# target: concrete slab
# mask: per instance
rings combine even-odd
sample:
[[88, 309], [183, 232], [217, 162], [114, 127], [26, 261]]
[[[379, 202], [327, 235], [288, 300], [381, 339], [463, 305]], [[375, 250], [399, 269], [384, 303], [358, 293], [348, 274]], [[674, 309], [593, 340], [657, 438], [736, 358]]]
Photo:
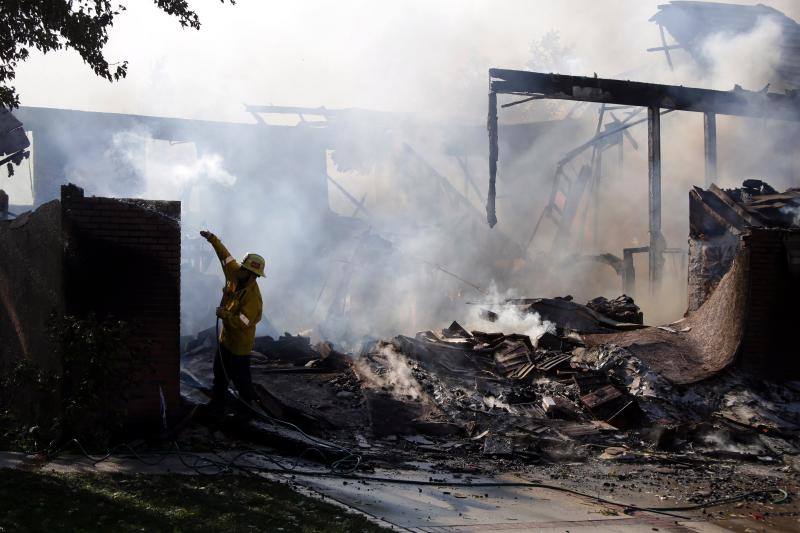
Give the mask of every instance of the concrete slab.
[[[532, 531], [543, 532], [570, 531], [644, 532], [661, 531], [696, 531], [713, 532], [725, 530], [693, 517], [686, 520], [657, 514], [641, 512], [630, 515], [623, 514], [620, 508], [599, 503], [595, 500], [542, 488], [516, 487], [443, 487], [404, 485], [394, 483], [353, 481], [331, 478], [294, 478], [296, 482], [342, 504], [406, 530], [423, 532]], [[372, 476], [429, 481], [430, 477], [417, 472], [375, 471]], [[472, 482], [504, 481], [513, 482], [526, 480], [510, 475], [503, 475], [493, 478], [473, 478]], [[435, 474], [434, 478], [457, 482], [464, 480], [443, 474]]]
[[[403, 530], [419, 532], [522, 532], [526, 531], [547, 532], [643, 532], [662, 531], [715, 533], [726, 530], [703, 520], [697, 513], [684, 519], [644, 512], [626, 515], [617, 507], [600, 503], [593, 499], [542, 488], [518, 487], [431, 486], [325, 477], [305, 477], [289, 474], [268, 474], [264, 477], [291, 482], [307, 494], [316, 495], [373, 518], [379, 523]], [[177, 455], [148, 455], [141, 458], [114, 456], [96, 464], [82, 456], [61, 456], [48, 463], [24, 454], [0, 451], [0, 468], [38, 469], [66, 473], [81, 473], [198, 474], [197, 470], [187, 467]], [[457, 474], [437, 472], [421, 462], [416, 470], [378, 470], [360, 475], [392, 479], [463, 483], [468, 479]], [[219, 461], [235, 456], [235, 451], [222, 454], [190, 454], [182, 458], [193, 466], [202, 467], [204, 458]], [[471, 483], [532, 481], [508, 474], [491, 477], [469, 477]], [[245, 457], [239, 463], [249, 462], [256, 466], [275, 467], [266, 458]], [[322, 474], [329, 472], [312, 463], [298, 463], [298, 469], [317, 471]], [[281, 456], [275, 460], [286, 461]]]

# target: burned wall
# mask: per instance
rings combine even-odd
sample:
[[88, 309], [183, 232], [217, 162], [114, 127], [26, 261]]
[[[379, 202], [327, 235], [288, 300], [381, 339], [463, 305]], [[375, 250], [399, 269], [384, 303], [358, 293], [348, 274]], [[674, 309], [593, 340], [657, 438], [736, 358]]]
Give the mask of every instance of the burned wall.
[[729, 233], [725, 233], [722, 235], [704, 239], [692, 237], [689, 238], [688, 311], [696, 311], [706, 301], [724, 275], [729, 269], [740, 246], [739, 238]]
[[66, 313], [80, 317], [93, 314], [99, 318], [111, 317], [128, 322], [132, 328], [134, 348], [144, 354], [144, 360], [137, 370], [137, 385], [129, 392], [128, 419], [130, 424], [151, 426], [161, 419], [161, 399], [163, 394], [167, 417], [175, 416], [179, 401], [180, 270], [180, 202], [146, 201], [91, 197], [84, 197], [83, 190], [73, 185], [62, 186], [62, 209], [64, 236], [64, 288]]
[[744, 211], [728, 194], [712, 185], [708, 191], [695, 186], [689, 193], [689, 220], [690, 232], [689, 236], [688, 287], [688, 312], [696, 311], [705, 302], [729, 269], [741, 245], [741, 237], [751, 222], [753, 218], [743, 218]]
[[6, 371], [20, 360], [27, 359], [49, 370], [57, 371], [60, 367], [57, 348], [48, 336], [48, 325], [51, 314], [63, 314], [64, 302], [62, 273], [61, 214], [58, 200], [44, 204], [35, 211], [7, 221], [0, 221], [0, 317], [0, 371]]

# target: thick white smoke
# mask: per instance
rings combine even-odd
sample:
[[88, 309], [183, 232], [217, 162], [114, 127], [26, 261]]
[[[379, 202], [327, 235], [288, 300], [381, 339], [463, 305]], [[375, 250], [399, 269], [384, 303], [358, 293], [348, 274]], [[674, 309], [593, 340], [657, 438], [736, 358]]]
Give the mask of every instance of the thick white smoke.
[[[493, 333], [518, 334], [527, 335], [535, 345], [540, 337], [546, 333], [555, 333], [555, 324], [542, 319], [538, 313], [522, 313], [516, 307], [499, 305], [507, 300], [519, 297], [518, 293], [513, 290], [502, 292], [495, 285], [491, 285], [488, 296], [482, 299], [487, 303], [480, 305], [470, 305], [468, 313], [464, 322], [468, 330], [475, 330]], [[487, 319], [485, 310], [494, 313], [491, 320]]]
[[792, 217], [792, 224], [795, 226], [800, 227], [800, 206], [785, 206], [780, 209], [781, 213], [788, 215]]
[[[553, 59], [552, 69], [566, 68], [577, 74], [633, 77], [630, 71], [656, 62], [660, 71], [666, 70], [662, 55], [644, 51], [659, 44], [658, 28], [647, 20], [665, 0], [625, 0], [598, 2], [591, 0], [511, 0], [500, 3], [487, 0], [466, 3], [459, 0], [411, 0], [401, 3], [311, 0], [281, 4], [245, 0], [232, 7], [213, 2], [193, 1], [204, 24], [201, 32], [179, 30], [178, 23], [147, 2], [127, 2], [127, 11], [118, 20], [107, 46], [109, 61], [129, 60], [129, 77], [116, 85], [96, 78], [72, 51], [42, 55], [35, 53], [19, 70], [16, 82], [24, 104], [76, 109], [224, 120], [251, 121], [240, 104], [253, 103], [361, 108], [469, 116], [480, 121], [485, 113], [486, 74], [489, 67], [528, 68], [531, 63], [547, 67], [543, 62], [532, 59], [531, 46], [553, 30], [558, 33], [561, 45], [569, 51], [568, 59]], [[798, 20], [800, 7], [794, 0], [772, 0], [765, 3]], [[653, 72], [643, 81], [655, 81]], [[140, 31], [148, 27], [147, 39]]]
[[[186, 198], [184, 194], [199, 185], [218, 185], [231, 188], [236, 182], [236, 178], [226, 170], [224, 160], [219, 154], [211, 153], [198, 154], [192, 143], [173, 143], [153, 139], [146, 130], [117, 132], [113, 134], [108, 148], [101, 154], [92, 153], [87, 157], [74, 158], [68, 169], [67, 179], [80, 186], [84, 186], [95, 195], [115, 196], [128, 194], [153, 199], [199, 201], [195, 198]], [[126, 168], [130, 174], [130, 183], [119, 183], [118, 174], [120, 168]]]
[[354, 366], [357, 373], [374, 388], [389, 390], [393, 396], [403, 399], [407, 398], [418, 399], [422, 396], [422, 388], [414, 376], [405, 356], [396, 352], [390, 344], [381, 348], [379, 356], [380, 368], [373, 368], [368, 361], [362, 358], [355, 361]]
[[[279, 330], [323, 329], [330, 337], [355, 339], [366, 334], [381, 336], [445, 327], [453, 318], [468, 321], [475, 308], [466, 305], [494, 282], [501, 294], [514, 287], [520, 297], [572, 295], [582, 302], [596, 295], [616, 296], [621, 290], [618, 276], [609, 268], [580, 262], [546, 276], [542, 263], [549, 261], [550, 243], [525, 246], [550, 190], [556, 160], [595, 133], [596, 106], [537, 102], [500, 111], [501, 124], [570, 117], [572, 121], [535, 138], [513, 167], [509, 159], [510, 134], [501, 138], [497, 229], [489, 230], [483, 219], [487, 174], [485, 122], [489, 67], [518, 68], [728, 89], [735, 83], [754, 91], [773, 81], [779, 31], [769, 18], [744, 35], [715, 34], [701, 45], [711, 67], [701, 70], [685, 53], [674, 51], [675, 71], [670, 71], [662, 54], [645, 51], [660, 44], [658, 28], [647, 20], [664, 0], [596, 2], [590, 0], [479, 2], [413, 0], [398, 4], [354, 0], [338, 2], [315, 0], [289, 4], [246, 1], [233, 6], [196, 2], [204, 26], [201, 32], [179, 31], [176, 22], [145, 2], [131, 3], [109, 40], [108, 58], [130, 60], [129, 78], [113, 86], [92, 76], [74, 53], [35, 55], [19, 69], [17, 83], [24, 105], [251, 122], [241, 103], [362, 108], [407, 113], [410, 118], [394, 120], [378, 135], [362, 135], [352, 152], [374, 156], [376, 163], [349, 169], [329, 153], [324, 171], [339, 180], [374, 216], [360, 212], [361, 226], [334, 232], [331, 220], [307, 203], [306, 179], [291, 168], [258, 167], [271, 189], [257, 188], [237, 170], [241, 162], [210, 150], [150, 140], [147, 131], [129, 131], [114, 138], [109, 152], [73, 154], [64, 174], [93, 194], [183, 200], [185, 234], [205, 226], [219, 234], [237, 257], [254, 250], [268, 257], [268, 276], [261, 283], [266, 312]], [[629, 130], [639, 149], [626, 140], [623, 167], [617, 169], [616, 154], [605, 155], [603, 182], [593, 193], [602, 206], [597, 215], [598, 242], [586, 237], [579, 253], [611, 252], [621, 257], [622, 248], [647, 244], [647, 192], [646, 125]], [[688, 188], [703, 183], [702, 116], [675, 112], [663, 118], [663, 230], [669, 246], [684, 249], [688, 230]], [[720, 186], [735, 186], [747, 177], [762, 177], [778, 188], [793, 184], [792, 165], [774, 152], [774, 139], [784, 133], [768, 121], [719, 118]], [[685, 308], [685, 269], [675, 255], [668, 258], [668, 290], [652, 298], [645, 284], [647, 265], [639, 255], [637, 297], [650, 323], [677, 319]], [[402, 143], [410, 145], [446, 182], [438, 185], [433, 173], [411, 182]], [[502, 316], [495, 329], [535, 335], [547, 327], [531, 317]], [[351, 216], [355, 206], [331, 185], [327, 201], [337, 214]], [[190, 285], [182, 293], [209, 302], [218, 297], [218, 288]], [[475, 129], [480, 146], [459, 161], [447, 149], [471, 145], [470, 129]], [[466, 198], [466, 205], [453, 207], [437, 188], [448, 184]], [[800, 18], [800, 4], [786, 0], [768, 2], [791, 17]], [[270, 147], [242, 142], [242, 154], [256, 162]], [[461, 161], [477, 186], [468, 186]], [[596, 224], [589, 211], [586, 236]], [[132, 170], [120, 179], [119, 162]], [[148, 27], [149, 38], [143, 40], [140, 28]]]
[[[702, 44], [703, 53], [708, 59], [711, 67], [707, 75], [701, 75], [700, 79], [708, 82], [709, 87], [729, 90], [738, 84], [750, 90], [759, 90], [763, 87], [755, 86], [762, 82], [767, 83], [776, 81], [776, 68], [779, 67], [782, 47], [783, 29], [773, 18], [762, 17], [750, 32], [732, 35], [726, 32], [715, 33]], [[773, 91], [780, 88], [773, 86]]]

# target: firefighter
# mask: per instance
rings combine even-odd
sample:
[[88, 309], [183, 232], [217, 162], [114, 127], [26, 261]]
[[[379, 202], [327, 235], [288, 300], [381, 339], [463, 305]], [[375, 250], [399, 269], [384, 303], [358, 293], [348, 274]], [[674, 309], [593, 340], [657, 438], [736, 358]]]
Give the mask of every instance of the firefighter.
[[254, 396], [250, 370], [250, 354], [254, 346], [256, 324], [262, 319], [262, 299], [256, 279], [264, 276], [265, 260], [259, 255], [251, 253], [246, 255], [241, 264], [234, 259], [218, 237], [208, 231], [201, 231], [200, 235], [212, 245], [221, 263], [225, 277], [225, 284], [221, 301], [215, 315], [222, 321], [222, 328], [218, 341], [218, 349], [214, 359], [213, 372], [214, 376], [212, 406], [219, 410], [224, 410], [224, 402], [229, 380], [233, 382], [242, 400], [249, 404], [253, 404]]

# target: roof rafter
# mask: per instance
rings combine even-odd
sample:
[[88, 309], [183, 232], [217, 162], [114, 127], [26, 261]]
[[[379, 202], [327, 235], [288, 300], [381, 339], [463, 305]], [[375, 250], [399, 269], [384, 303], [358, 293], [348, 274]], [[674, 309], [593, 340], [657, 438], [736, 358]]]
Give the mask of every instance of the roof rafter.
[[492, 92], [527, 96], [540, 95], [549, 99], [555, 99], [648, 107], [739, 116], [763, 117], [800, 122], [800, 98], [794, 93], [785, 94], [747, 91], [738, 87], [731, 91], [724, 91], [593, 77], [586, 77], [492, 68], [489, 72]]

